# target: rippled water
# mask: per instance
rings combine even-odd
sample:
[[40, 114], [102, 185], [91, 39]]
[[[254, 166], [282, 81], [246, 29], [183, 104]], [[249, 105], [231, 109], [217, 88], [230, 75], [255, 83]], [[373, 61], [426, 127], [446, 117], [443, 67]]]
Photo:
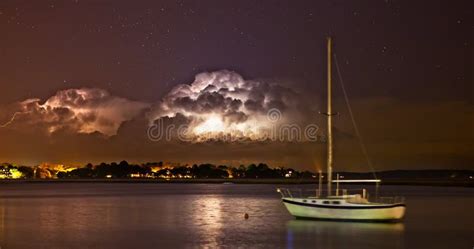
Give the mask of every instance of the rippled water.
[[[384, 186], [385, 190], [399, 192], [407, 197], [407, 215], [403, 223], [393, 224], [384, 224], [295, 220], [288, 214], [275, 191], [276, 185], [177, 184], [89, 183], [55, 183], [27, 184], [9, 183], [0, 185], [0, 248], [175, 248], [184, 247], [275, 248], [472, 248], [474, 244], [473, 189], [459, 188]], [[249, 213], [249, 219], [244, 219], [244, 213]]]

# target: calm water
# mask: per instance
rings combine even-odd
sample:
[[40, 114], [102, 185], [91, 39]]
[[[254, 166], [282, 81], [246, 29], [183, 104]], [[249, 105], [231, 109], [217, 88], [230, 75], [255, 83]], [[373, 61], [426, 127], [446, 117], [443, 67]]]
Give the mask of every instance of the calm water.
[[[405, 222], [396, 224], [345, 223], [295, 220], [288, 214], [275, 191], [276, 185], [173, 184], [67, 183], [37, 184], [0, 184], [0, 248], [166, 248], [189, 247], [266, 248], [457, 248], [472, 248], [474, 244], [474, 220], [473, 189], [459, 188], [384, 186], [384, 191], [395, 191], [406, 196], [408, 207]], [[251, 217], [245, 221], [243, 213], [248, 213]]]

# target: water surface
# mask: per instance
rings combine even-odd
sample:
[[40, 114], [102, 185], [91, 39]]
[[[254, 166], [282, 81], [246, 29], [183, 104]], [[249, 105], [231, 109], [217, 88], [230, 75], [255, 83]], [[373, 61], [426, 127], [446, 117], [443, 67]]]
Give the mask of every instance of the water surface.
[[[420, 187], [400, 186], [383, 186], [384, 192], [397, 192], [407, 197], [407, 216], [402, 223], [388, 224], [295, 220], [288, 213], [275, 190], [278, 185], [214, 184], [81, 183], [43, 183], [29, 184], [9, 183], [0, 185], [0, 248], [191, 248], [202, 247], [253, 248], [448, 248], [472, 248], [474, 240], [473, 190], [468, 188]], [[249, 213], [249, 219], [244, 219], [244, 213]]]

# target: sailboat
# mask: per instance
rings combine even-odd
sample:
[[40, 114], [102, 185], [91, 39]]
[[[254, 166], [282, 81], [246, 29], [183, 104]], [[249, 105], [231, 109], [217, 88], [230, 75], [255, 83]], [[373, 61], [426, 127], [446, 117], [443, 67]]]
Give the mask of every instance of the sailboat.
[[[355, 180], [341, 180], [338, 175], [336, 180], [333, 180], [333, 148], [332, 125], [332, 116], [336, 114], [332, 110], [332, 72], [331, 68], [332, 56], [332, 40], [329, 36], [327, 40], [327, 113], [324, 114], [327, 116], [327, 191], [323, 194], [322, 187], [322, 172], [319, 173], [319, 189], [313, 192], [315, 195], [306, 195], [301, 191], [293, 191], [289, 189], [282, 188], [276, 189], [282, 195], [282, 201], [291, 215], [297, 218], [308, 218], [312, 219], [362, 221], [386, 222], [391, 221], [399, 221], [404, 217], [406, 206], [403, 197], [382, 197], [378, 196], [378, 189], [381, 179]], [[339, 183], [375, 183], [377, 191], [374, 197], [370, 197], [366, 189], [362, 189], [356, 193], [350, 193], [345, 189], [339, 190]], [[332, 191], [332, 183], [336, 183], [336, 190]]]

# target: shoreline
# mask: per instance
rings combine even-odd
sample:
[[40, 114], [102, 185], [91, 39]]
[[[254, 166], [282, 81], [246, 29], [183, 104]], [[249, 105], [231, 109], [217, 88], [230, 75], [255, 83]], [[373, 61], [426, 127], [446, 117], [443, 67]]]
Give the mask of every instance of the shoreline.
[[[10, 184], [15, 183], [30, 184], [63, 183], [128, 183], [132, 184], [143, 183], [168, 184], [286, 184], [290, 185], [309, 184], [317, 184], [317, 181], [310, 179], [145, 179], [140, 179], [1, 179], [0, 184]], [[474, 181], [450, 181], [428, 180], [396, 180], [388, 179], [386, 180], [382, 180], [382, 185], [400, 185], [423, 186], [459, 187], [474, 187]], [[361, 184], [348, 183], [344, 183], [344, 185], [359, 185]]]

